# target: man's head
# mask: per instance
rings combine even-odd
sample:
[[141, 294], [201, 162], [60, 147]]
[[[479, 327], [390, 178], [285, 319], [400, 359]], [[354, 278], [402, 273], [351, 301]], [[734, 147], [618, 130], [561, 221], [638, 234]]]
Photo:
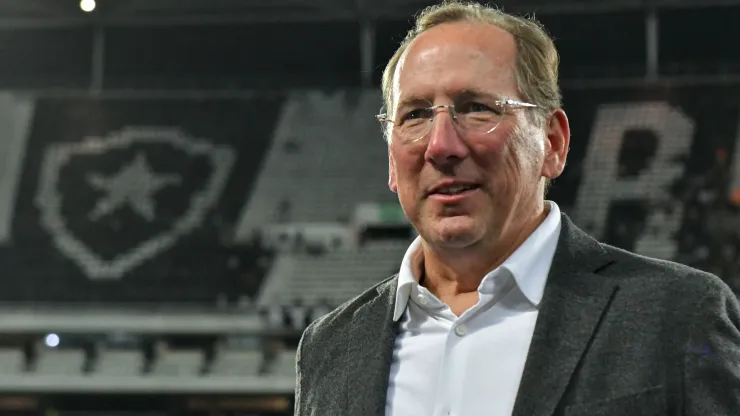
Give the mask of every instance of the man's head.
[[[387, 116], [385, 132], [389, 149], [389, 187], [398, 194], [404, 211], [426, 242], [434, 246], [460, 249], [476, 245], [490, 246], [525, 225], [542, 207], [546, 182], [560, 175], [564, 167], [569, 141], [568, 119], [562, 110], [557, 78], [558, 57], [553, 42], [537, 23], [477, 4], [445, 3], [424, 10], [418, 18], [416, 24], [388, 64], [383, 76], [383, 92]], [[422, 132], [421, 137], [410, 138], [403, 132]], [[412, 122], [422, 125], [415, 130], [408, 129]], [[434, 111], [423, 110], [434, 105]]]

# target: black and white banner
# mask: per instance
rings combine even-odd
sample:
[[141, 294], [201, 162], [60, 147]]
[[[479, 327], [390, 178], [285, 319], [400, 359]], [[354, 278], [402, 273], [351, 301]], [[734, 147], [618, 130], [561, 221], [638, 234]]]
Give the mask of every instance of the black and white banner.
[[4, 276], [0, 300], [69, 301], [213, 301], [219, 293], [228, 293], [240, 268], [240, 252], [231, 242], [234, 223], [248, 197], [251, 186], [267, 148], [282, 103], [277, 99], [223, 100], [129, 100], [41, 99], [22, 107], [28, 113], [5, 124], [15, 146], [8, 146], [6, 157], [16, 172], [4, 172], [1, 194], [15, 204], [0, 210], [0, 224], [9, 224], [0, 235], [0, 267]]
[[720, 87], [565, 91], [565, 104], [572, 126], [571, 151], [565, 175], [556, 181], [551, 197], [563, 205], [579, 226], [601, 239], [613, 244], [645, 255], [678, 261], [716, 273], [738, 288], [733, 281], [740, 277], [740, 177], [740, 88]]

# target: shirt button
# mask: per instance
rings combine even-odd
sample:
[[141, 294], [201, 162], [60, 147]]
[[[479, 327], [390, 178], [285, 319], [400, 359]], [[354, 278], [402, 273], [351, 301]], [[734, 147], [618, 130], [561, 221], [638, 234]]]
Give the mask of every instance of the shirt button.
[[462, 336], [466, 335], [467, 331], [467, 327], [466, 326], [461, 324], [461, 325], [456, 326], [455, 331], [455, 332], [457, 335], [462, 337]]
[[421, 295], [418, 298], [418, 302], [422, 305], [426, 305], [428, 304], [428, 300], [425, 296]]

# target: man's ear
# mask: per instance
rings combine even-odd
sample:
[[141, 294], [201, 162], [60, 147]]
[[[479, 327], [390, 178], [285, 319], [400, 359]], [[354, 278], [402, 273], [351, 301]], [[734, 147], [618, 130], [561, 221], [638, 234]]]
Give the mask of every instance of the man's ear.
[[547, 119], [546, 131], [545, 156], [541, 174], [544, 178], [553, 179], [561, 175], [564, 169], [569, 149], [570, 137], [570, 131], [568, 119], [566, 113], [561, 109], [557, 109]]

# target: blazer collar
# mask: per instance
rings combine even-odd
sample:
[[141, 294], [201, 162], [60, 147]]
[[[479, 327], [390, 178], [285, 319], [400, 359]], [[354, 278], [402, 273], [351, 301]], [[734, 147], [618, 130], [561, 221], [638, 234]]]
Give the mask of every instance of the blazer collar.
[[393, 313], [398, 275], [376, 287], [377, 296], [357, 310], [348, 332], [345, 336], [349, 339], [349, 349], [345, 366], [349, 371], [348, 377], [344, 380], [347, 384], [346, 406], [340, 414], [358, 416], [375, 416], [385, 414], [387, 392], [394, 345], [398, 329], [398, 323], [393, 321]]
[[601, 244], [576, 227], [567, 216], [563, 214], [560, 238], [548, 279], [513, 412], [513, 416], [549, 416], [554, 413], [574, 372], [602, 318], [605, 314], [618, 287], [614, 281], [596, 273], [613, 262]]

